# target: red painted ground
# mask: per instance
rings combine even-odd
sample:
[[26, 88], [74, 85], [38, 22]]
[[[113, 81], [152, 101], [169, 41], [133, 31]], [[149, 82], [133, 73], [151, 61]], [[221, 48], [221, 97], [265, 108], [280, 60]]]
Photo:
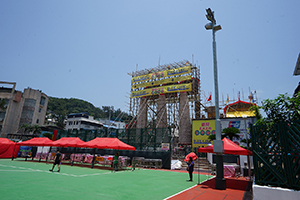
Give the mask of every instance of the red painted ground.
[[186, 191], [170, 198], [167, 200], [204, 200], [202, 199], [209, 200], [242, 200], [248, 183], [248, 180], [244, 178], [226, 178], [226, 190], [221, 190], [215, 189], [215, 180], [214, 178], [210, 180], [209, 180]]

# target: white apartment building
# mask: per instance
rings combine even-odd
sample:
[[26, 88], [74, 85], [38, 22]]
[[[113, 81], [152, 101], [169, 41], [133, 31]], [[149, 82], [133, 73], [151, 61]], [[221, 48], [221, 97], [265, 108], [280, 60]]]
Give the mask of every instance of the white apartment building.
[[100, 122], [103, 123], [104, 127], [108, 128], [121, 129], [125, 129], [125, 125], [127, 125], [123, 122], [119, 121], [114, 121], [107, 119], [100, 119]]
[[103, 123], [102, 123], [99, 121], [94, 119], [93, 116], [88, 116], [90, 115], [86, 112], [81, 112], [83, 113], [73, 113], [68, 115], [67, 118], [66, 123], [65, 130], [92, 130], [99, 129], [103, 128]]

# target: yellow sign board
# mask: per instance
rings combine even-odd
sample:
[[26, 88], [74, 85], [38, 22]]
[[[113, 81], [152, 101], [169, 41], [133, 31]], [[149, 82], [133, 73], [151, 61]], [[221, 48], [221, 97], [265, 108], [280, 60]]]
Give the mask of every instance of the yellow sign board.
[[192, 148], [205, 147], [209, 144], [212, 144], [212, 142], [207, 138], [211, 135], [215, 135], [215, 120], [193, 120], [192, 125]]
[[236, 111], [232, 112], [226, 112], [226, 117], [230, 118], [230, 117], [234, 118], [233, 117], [237, 118], [238, 117], [245, 117], [245, 116], [249, 117], [253, 117], [255, 116], [255, 112], [253, 111]]
[[131, 94], [131, 98], [137, 98], [147, 96], [157, 95], [162, 94], [170, 93], [174, 93], [186, 91], [191, 91], [191, 83], [187, 83], [189, 84], [178, 84], [174, 85], [162, 86], [154, 88], [152, 88], [136, 91], [132, 91]]
[[165, 84], [174, 83], [182, 81], [187, 81], [192, 79], [191, 76], [192, 75], [187, 75], [189, 76], [183, 76], [170, 78], [161, 80], [148, 82], [144, 82], [137, 84], [131, 85], [131, 89], [136, 89], [144, 87], [155, 86]]
[[174, 76], [186, 74], [191, 73], [191, 66], [184, 66], [186, 67], [182, 67], [174, 69], [167, 70], [156, 72], [150, 73], [145, 75], [137, 76], [132, 78], [131, 83], [134, 84], [139, 82], [143, 82], [151, 80], [164, 78]]

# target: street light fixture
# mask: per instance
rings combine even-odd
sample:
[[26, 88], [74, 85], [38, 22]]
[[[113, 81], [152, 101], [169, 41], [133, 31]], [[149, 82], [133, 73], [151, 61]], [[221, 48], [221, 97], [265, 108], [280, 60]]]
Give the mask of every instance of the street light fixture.
[[216, 140], [213, 141], [214, 145], [214, 151], [216, 154], [216, 169], [217, 175], [215, 181], [215, 187], [216, 189], [225, 190], [226, 188], [226, 179], [224, 179], [223, 159], [224, 145], [222, 140], [221, 139], [220, 121], [219, 114], [219, 104], [218, 83], [217, 62], [216, 53], [216, 49], [215, 32], [222, 29], [220, 25], [216, 25], [216, 21], [214, 16], [214, 12], [209, 8], [205, 10], [207, 11], [206, 18], [211, 22], [205, 25], [206, 30], [212, 30], [213, 40], [213, 50], [214, 72], [214, 76], [215, 98], [215, 115], [216, 119], [215, 122], [216, 136]]

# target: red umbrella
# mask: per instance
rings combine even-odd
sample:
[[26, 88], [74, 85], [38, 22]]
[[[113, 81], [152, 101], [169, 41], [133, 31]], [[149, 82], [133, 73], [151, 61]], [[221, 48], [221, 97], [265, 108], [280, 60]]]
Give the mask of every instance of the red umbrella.
[[193, 152], [192, 152], [187, 155], [186, 156], [184, 160], [186, 162], [188, 162], [190, 157], [192, 157], [193, 161], [194, 160], [198, 159], [197, 155]]

